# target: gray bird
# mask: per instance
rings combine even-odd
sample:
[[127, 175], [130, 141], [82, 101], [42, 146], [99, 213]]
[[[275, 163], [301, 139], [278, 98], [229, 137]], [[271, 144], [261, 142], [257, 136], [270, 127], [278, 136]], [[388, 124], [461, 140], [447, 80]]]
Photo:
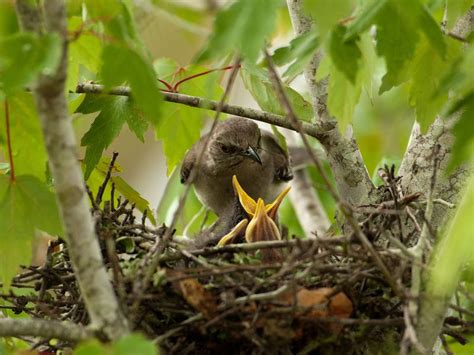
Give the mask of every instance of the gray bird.
[[[235, 209], [235, 201], [232, 183], [232, 176], [236, 175], [244, 190], [255, 200], [260, 197], [267, 203], [272, 202], [282, 190], [287, 182], [293, 178], [288, 154], [278, 143], [274, 135], [270, 132], [260, 129], [256, 123], [248, 119], [237, 117], [233, 117], [218, 123], [210, 139], [199, 166], [193, 183], [197, 194], [202, 203], [210, 208], [220, 217]], [[206, 135], [193, 145], [186, 155], [181, 170], [181, 183], [188, 183], [190, 174], [196, 163], [199, 152], [204, 148]]]

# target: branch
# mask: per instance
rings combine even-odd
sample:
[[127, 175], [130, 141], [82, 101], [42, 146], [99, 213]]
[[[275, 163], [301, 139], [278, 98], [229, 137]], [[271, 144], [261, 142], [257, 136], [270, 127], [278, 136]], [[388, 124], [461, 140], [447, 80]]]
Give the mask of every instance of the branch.
[[[338, 130], [337, 123], [334, 119], [330, 117], [327, 107], [327, 79], [317, 83], [315, 77], [322, 55], [318, 50], [304, 71], [304, 74], [312, 101], [313, 107], [319, 118], [318, 122], [324, 129], [318, 138], [325, 149], [327, 153], [328, 161], [332, 169], [336, 182], [338, 190], [350, 203], [358, 205], [375, 202], [376, 198], [376, 193], [375, 188], [370, 178], [358, 147], [352, 135], [352, 131], [347, 137], [343, 137]], [[287, 4], [295, 32], [298, 36], [312, 30], [313, 24], [312, 20], [304, 15], [302, 10], [303, 4], [303, 0], [287, 0]]]
[[[264, 111], [223, 103], [221, 112], [229, 114], [248, 118], [267, 123], [292, 130], [295, 130], [290, 122], [283, 116]], [[165, 101], [181, 104], [188, 106], [217, 111], [219, 105], [218, 101], [211, 100], [204, 98], [176, 93], [162, 92]], [[121, 86], [105, 90], [103, 85], [85, 83], [81, 83], [77, 85], [75, 93], [100, 94], [106, 94], [122, 96], [130, 96], [131, 92], [130, 88], [125, 86]], [[306, 134], [318, 139], [321, 135], [318, 127], [309, 123], [303, 122], [303, 129]]]
[[53, 338], [73, 342], [75, 343], [86, 339], [92, 336], [92, 332], [88, 331], [83, 326], [68, 322], [63, 322], [51, 320], [31, 319], [12, 319], [7, 318], [3, 319], [0, 319], [0, 337], [5, 337], [10, 336], [14, 337], [25, 336], [31, 336], [49, 339]]
[[[49, 0], [44, 2], [43, 14], [45, 19], [44, 27], [47, 31], [58, 33], [62, 39], [62, 55], [60, 63], [56, 71], [49, 75], [43, 75], [39, 77], [33, 90], [48, 154], [49, 162], [68, 243], [69, 252], [73, 266], [93, 327], [103, 332], [104, 336], [110, 339], [116, 339], [128, 332], [127, 322], [120, 309], [110, 281], [105, 269], [88, 202], [84, 180], [77, 156], [77, 147], [72, 122], [69, 118], [65, 93], [65, 84], [67, 73], [67, 30], [65, 2], [60, 0]], [[16, 7], [23, 30], [42, 28], [42, 24], [31, 22], [38, 21], [40, 11], [29, 0], [17, 0]]]
[[[439, 144], [440, 170], [444, 172], [450, 159], [450, 153], [454, 140], [451, 129], [456, 119], [455, 116], [444, 120], [438, 119], [430, 126], [427, 133], [422, 134], [418, 122], [415, 121], [412, 130], [405, 154], [399, 170], [398, 175], [402, 176], [401, 185], [404, 192], [409, 193], [426, 190], [426, 186], [430, 186], [430, 182], [432, 175], [431, 155], [435, 144]], [[465, 167], [460, 167], [453, 172], [450, 176], [441, 176], [433, 191], [433, 199], [441, 199], [449, 203], [454, 203], [458, 200], [458, 195], [468, 174], [468, 169]], [[474, 27], [474, 7], [470, 7], [472, 8], [463, 16], [458, 21], [454, 26], [453, 33], [460, 36], [467, 37]], [[438, 206], [433, 210], [432, 227], [436, 230], [438, 226], [442, 225], [451, 214], [442, 206]]]
[[[303, 250], [308, 250], [315, 245], [337, 245], [350, 242], [346, 237], [329, 237], [321, 238], [317, 238], [309, 239], [299, 239], [283, 240], [267, 241], [239, 244], [229, 244], [224, 246], [206, 247], [201, 249], [189, 250], [187, 252], [192, 255], [197, 256], [206, 256], [218, 254], [248, 252], [258, 250], [277, 248], [299, 248]], [[168, 254], [162, 255], [159, 259], [160, 263], [178, 260], [184, 258], [180, 252], [175, 254]]]
[[[431, 181], [435, 172], [435, 166], [430, 166], [429, 154], [437, 144], [437, 156], [439, 163], [438, 169], [444, 171], [447, 166], [453, 141], [450, 127], [455, 117], [445, 122], [439, 119], [432, 124], [426, 135], [419, 134], [419, 125], [415, 122], [405, 156], [401, 166], [399, 175], [404, 175], [402, 182], [402, 187], [412, 189], [421, 188], [432, 185], [431, 199], [440, 198], [449, 202], [456, 202], [459, 197], [459, 193], [468, 175], [468, 169], [463, 167], [459, 168], [450, 176], [445, 177], [439, 176], [440, 183]], [[416, 326], [416, 331], [418, 339], [425, 349], [432, 349], [435, 342], [441, 332], [446, 313], [454, 290], [448, 292], [444, 295], [437, 295], [432, 288], [424, 291], [420, 301], [418, 319]], [[453, 32], [457, 35], [465, 37], [474, 30], [474, 6], [455, 24]], [[446, 218], [446, 209], [434, 208], [432, 212], [431, 227], [436, 229]]]

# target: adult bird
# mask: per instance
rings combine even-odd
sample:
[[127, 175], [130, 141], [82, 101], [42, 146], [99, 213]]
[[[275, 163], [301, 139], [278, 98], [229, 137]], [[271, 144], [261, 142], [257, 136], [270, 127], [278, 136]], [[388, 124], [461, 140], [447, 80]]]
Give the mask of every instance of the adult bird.
[[[251, 120], [239, 117], [232, 117], [224, 121], [219, 122], [211, 136], [206, 135], [193, 145], [186, 155], [181, 170], [181, 183], [189, 183], [192, 168], [196, 170], [193, 182], [196, 193], [201, 202], [212, 210], [220, 217], [231, 216], [236, 204], [232, 181], [233, 174], [237, 176], [238, 180], [246, 192], [255, 200], [261, 198], [265, 201], [273, 201], [283, 189], [286, 182], [293, 178], [288, 152], [278, 144], [277, 140], [271, 132], [260, 129], [256, 123]], [[199, 165], [196, 166], [199, 153], [205, 148]], [[206, 148], [205, 140], [209, 137], [208, 143]]]

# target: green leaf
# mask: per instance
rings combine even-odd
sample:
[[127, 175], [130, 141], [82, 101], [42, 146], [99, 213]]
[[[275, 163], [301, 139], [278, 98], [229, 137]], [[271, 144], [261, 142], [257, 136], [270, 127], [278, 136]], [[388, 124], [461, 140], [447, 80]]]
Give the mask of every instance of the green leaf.
[[4, 285], [9, 283], [18, 270], [19, 264], [26, 264], [30, 262], [31, 254], [31, 245], [36, 227], [53, 235], [62, 234], [62, 229], [54, 195], [46, 185], [33, 176], [22, 175], [17, 177], [13, 182], [6, 176], [0, 176], [0, 250], [4, 251], [0, 263], [0, 277], [3, 281]]
[[[181, 162], [186, 152], [200, 137], [200, 132], [207, 114], [204, 110], [176, 104], [164, 102], [162, 106], [162, 116], [159, 121], [155, 123], [155, 127], [156, 137], [162, 141], [165, 155], [167, 160], [168, 174], [170, 174], [176, 165]], [[196, 77], [192, 76], [208, 71], [209, 69], [201, 66], [193, 65], [186, 68], [179, 67], [177, 63], [173, 64], [172, 60], [166, 59], [162, 59], [155, 62], [155, 69], [159, 78], [170, 80], [174, 77], [174, 81], [169, 84], [175, 84], [182, 81], [178, 87], [179, 92], [190, 95], [204, 97], [216, 100], [220, 99], [222, 94], [222, 90], [218, 84], [222, 72], [217, 71]], [[189, 78], [190, 80], [181, 81]], [[177, 75], [169, 75], [175, 73]]]
[[111, 355], [107, 348], [107, 345], [101, 343], [97, 340], [96, 339], [92, 339], [84, 342], [78, 345], [74, 350], [74, 355], [104, 355], [109, 354]]
[[474, 158], [474, 92], [463, 98], [457, 105], [461, 111], [461, 115], [453, 130], [455, 137], [455, 142], [453, 147], [451, 160], [450, 163], [450, 170], [464, 162], [472, 162]]
[[380, 10], [384, 7], [389, 0], [373, 0], [368, 2], [368, 4], [362, 9], [361, 14], [357, 16], [355, 20], [347, 27], [346, 32], [344, 38], [345, 41], [351, 41], [355, 39], [363, 32], [368, 29], [371, 25], [375, 23], [375, 19], [378, 15]]
[[129, 185], [122, 177], [118, 176], [112, 176], [111, 180], [115, 185], [117, 190], [124, 198], [128, 199], [131, 203], [135, 204], [136, 208], [143, 213], [146, 209], [147, 213], [147, 217], [153, 225], [156, 225], [156, 221], [153, 215], [153, 213], [149, 206], [149, 202], [142, 197], [139, 192]]
[[42, 73], [47, 74], [55, 71], [59, 62], [61, 51], [61, 42], [57, 34], [47, 34], [40, 37], [34, 34], [28, 33], [17, 33], [0, 40], [0, 92], [2, 91], [8, 95], [10, 95], [19, 90], [23, 90], [25, 86], [35, 80], [38, 75]]
[[68, 18], [68, 31], [73, 33], [82, 31], [78, 37], [73, 39], [69, 44], [68, 67], [67, 89], [74, 91], [79, 81], [81, 81], [89, 79], [80, 75], [83, 74], [82, 67], [86, 68], [91, 73], [97, 73], [99, 70], [102, 52], [102, 44], [98, 37], [83, 30], [85, 24], [80, 17], [74, 17], [76, 16]]
[[165, 102], [163, 105], [163, 119], [155, 126], [156, 138], [162, 140], [163, 144], [163, 149], [166, 157], [168, 170], [167, 169], [168, 176], [172, 171], [182, 160], [186, 152], [191, 146], [195, 142], [200, 138], [200, 131], [203, 126], [204, 122], [202, 115], [202, 110], [182, 105], [178, 105]]
[[131, 130], [143, 141], [143, 134], [147, 127], [147, 123], [141, 118], [140, 113], [134, 107], [132, 101], [129, 97], [121, 96], [93, 95], [88, 95], [76, 111], [85, 114], [100, 111], [99, 115], [95, 119], [90, 128], [85, 134], [81, 141], [81, 145], [86, 147], [85, 162], [86, 166], [85, 177], [87, 181], [93, 169], [99, 161], [103, 152], [119, 134], [125, 122], [127, 122]]
[[284, 150], [284, 151], [288, 151], [288, 147], [287, 142], [285, 137], [278, 129], [275, 125], [271, 125], [271, 128], [273, 133], [277, 139], [278, 143]]
[[154, 71], [151, 65], [141, 57], [138, 53], [131, 49], [125, 47], [114, 45], [108, 45], [104, 48], [102, 60], [101, 76], [105, 86], [110, 87], [122, 84], [127, 81], [131, 88], [134, 102], [137, 108], [142, 111], [144, 115], [150, 122], [155, 123], [160, 119], [160, 104], [162, 96], [158, 88], [157, 81]]
[[[266, 111], [281, 115], [285, 115], [285, 111], [282, 107], [278, 99], [278, 97], [265, 71], [255, 66], [249, 65], [249, 63], [245, 63], [241, 70], [241, 75], [245, 85], [261, 108]], [[285, 86], [284, 89], [287, 96], [297, 117], [304, 121], [310, 121], [313, 119], [314, 115], [311, 104], [307, 101], [295, 90], [288, 86]]]
[[4, 2], [4, 1], [0, 3], [0, 38], [13, 34], [19, 30], [15, 10], [14, 3], [10, 2]]
[[74, 355], [126, 355], [130, 354], [145, 355], [157, 355], [158, 353], [157, 347], [154, 345], [152, 341], [146, 339], [140, 334], [131, 334], [121, 338], [112, 344], [104, 344], [94, 339], [83, 342], [74, 350]]
[[403, 16], [403, 9], [389, 1], [379, 12], [376, 19], [377, 27], [377, 32], [376, 36], [377, 40], [377, 53], [385, 58], [387, 68], [387, 72], [382, 80], [382, 84], [380, 88], [380, 93], [384, 92], [408, 79], [409, 74], [404, 67], [407, 62], [413, 57], [419, 36], [417, 29]]
[[131, 334], [120, 339], [112, 345], [114, 355], [127, 355], [131, 354], [150, 355], [157, 355], [157, 349], [153, 342], [144, 338], [141, 334]]
[[[110, 181], [115, 184], [115, 194], [117, 192], [131, 203], [135, 204], [136, 208], [143, 213], [147, 210], [147, 217], [152, 224], [157, 225], [152, 211], [149, 206], [149, 202], [142, 197], [138, 191], [137, 191], [131, 186], [121, 177], [115, 175], [122, 173], [123, 169], [117, 161], [116, 161], [112, 170]], [[89, 188], [93, 194], [95, 196], [102, 185], [105, 177], [109, 169], [111, 158], [106, 156], [102, 156], [99, 162], [93, 170], [87, 182]], [[110, 201], [111, 187], [111, 182], [106, 187], [103, 196], [103, 201]]]
[[318, 37], [315, 31], [310, 31], [295, 38], [290, 42], [289, 46], [277, 48], [272, 57], [275, 64], [279, 66], [291, 63], [282, 76], [285, 78], [291, 78], [301, 73], [312, 58], [319, 45]]
[[423, 34], [437, 55], [444, 59], [446, 51], [446, 44], [439, 26], [429, 12], [419, 0], [384, 0], [370, 2], [353, 23], [349, 25], [344, 37], [344, 41], [351, 41], [372, 25], [376, 25], [377, 53], [385, 58], [387, 70], [387, 74], [383, 77], [380, 94], [400, 84], [410, 78], [410, 72], [406, 67], [415, 54], [417, 44], [421, 34]]
[[438, 95], [442, 95], [449, 90], [454, 92], [459, 99], [464, 97], [474, 90], [474, 46], [470, 45], [463, 54], [463, 56], [453, 64], [449, 72], [444, 77], [437, 92]]
[[356, 2], [352, 0], [338, 0], [334, 1], [320, 0], [305, 0], [303, 5], [305, 10], [315, 21], [318, 32], [322, 38], [326, 37], [334, 26], [340, 21], [350, 16]]
[[330, 78], [328, 88], [328, 108], [330, 113], [337, 118], [340, 131], [344, 132], [347, 126], [352, 120], [354, 110], [359, 100], [361, 92], [361, 86], [359, 82], [353, 83], [332, 64], [329, 69], [329, 74]]
[[198, 62], [222, 58], [236, 51], [246, 59], [252, 62], [256, 61], [260, 51], [264, 46], [266, 41], [272, 32], [275, 26], [278, 6], [280, 6], [280, 0], [238, 0], [227, 7], [226, 7], [217, 14], [212, 34], [205, 49], [201, 52], [197, 59]]
[[[15, 173], [19, 175], [32, 175], [44, 182], [46, 178], [45, 173], [47, 165], [47, 156], [45, 148], [39, 119], [37, 115], [35, 102], [31, 94], [24, 92], [18, 92], [8, 98], [8, 102], [10, 121], [10, 133]], [[5, 113], [3, 103], [0, 109], [0, 146], [2, 147], [4, 156], [8, 157], [6, 141]]]
[[[441, 84], [441, 78], [445, 76], [451, 67], [451, 61], [440, 57], [432, 46], [425, 40], [421, 40], [412, 63], [412, 77], [410, 91], [410, 102], [416, 109], [416, 116], [423, 132], [426, 131], [429, 126], [434, 120], [448, 98], [448, 91], [439, 92], [439, 88]], [[449, 58], [456, 57], [460, 51], [460, 47], [458, 43], [451, 41], [449, 51]]]
[[356, 39], [349, 41], [344, 41], [346, 28], [338, 24], [331, 32], [329, 50], [332, 60], [335, 65], [341, 72], [345, 74], [352, 84], [354, 84], [356, 79], [359, 68], [359, 63], [361, 56], [361, 52], [356, 42]]
[[[186, 230], [188, 237], [191, 237], [200, 232], [201, 226], [206, 218], [205, 214], [201, 214], [198, 219], [196, 217], [202, 210], [202, 204], [192, 189], [188, 195], [188, 196], [180, 217], [176, 226], [177, 234], [182, 234]], [[169, 176], [165, 190], [157, 208], [157, 218], [164, 223], [168, 224], [171, 222], [174, 213], [178, 204], [178, 201], [184, 189], [184, 185], [180, 183], [180, 175], [177, 169]], [[206, 222], [205, 227], [209, 226], [216, 221], [217, 217], [212, 211], [209, 211]]]

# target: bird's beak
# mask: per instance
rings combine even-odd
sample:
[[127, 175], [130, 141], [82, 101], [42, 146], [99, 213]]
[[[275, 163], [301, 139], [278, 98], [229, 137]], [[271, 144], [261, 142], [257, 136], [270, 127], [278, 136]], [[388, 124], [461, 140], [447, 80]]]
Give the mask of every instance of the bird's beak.
[[261, 165], [263, 165], [262, 161], [259, 155], [258, 154], [256, 149], [250, 146], [249, 146], [246, 151], [244, 151], [243, 155], [248, 158], [255, 161]]

